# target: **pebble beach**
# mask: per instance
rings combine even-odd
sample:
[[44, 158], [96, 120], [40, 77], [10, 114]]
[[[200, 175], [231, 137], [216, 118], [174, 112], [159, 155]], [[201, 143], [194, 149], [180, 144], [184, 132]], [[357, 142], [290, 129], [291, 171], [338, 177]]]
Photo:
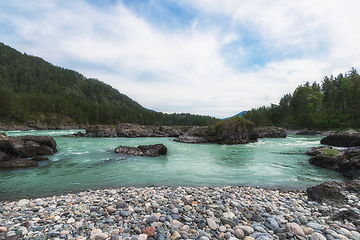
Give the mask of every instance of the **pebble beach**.
[[33, 199], [23, 199], [15, 201], [0, 201], [0, 240], [27, 239], [82, 239], [163, 240], [196, 239], [204, 240], [213, 239], [235, 240], [240, 239], [251, 240], [292, 239], [305, 240], [360, 239], [360, 221], [356, 218], [360, 213], [360, 204], [358, 196], [354, 194], [347, 194], [346, 203], [340, 205], [320, 203], [308, 201], [306, 191], [286, 191], [243, 186], [226, 186], [222, 187], [145, 187], [141, 188], [127, 187], [115, 189], [89, 190], [73, 194]]

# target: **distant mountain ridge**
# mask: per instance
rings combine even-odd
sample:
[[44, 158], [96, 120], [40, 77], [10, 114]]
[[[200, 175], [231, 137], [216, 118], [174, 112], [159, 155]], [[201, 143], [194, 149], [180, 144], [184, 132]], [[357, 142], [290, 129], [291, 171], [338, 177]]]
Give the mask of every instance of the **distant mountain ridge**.
[[245, 114], [247, 113], [247, 111], [243, 111], [233, 116], [225, 118], [223, 119], [227, 119], [238, 116], [241, 117]]
[[179, 114], [166, 114], [147, 109], [124, 94], [97, 79], [87, 78], [81, 74], [75, 71], [55, 66], [38, 57], [23, 54], [16, 50], [0, 42], [0, 122], [7, 123], [16, 122], [14, 123], [23, 124], [31, 122], [39, 122], [50, 125], [58, 125], [65, 121], [80, 124], [115, 124], [123, 122], [153, 125], [195, 125], [204, 126], [217, 120], [212, 117], [187, 114], [183, 113]]

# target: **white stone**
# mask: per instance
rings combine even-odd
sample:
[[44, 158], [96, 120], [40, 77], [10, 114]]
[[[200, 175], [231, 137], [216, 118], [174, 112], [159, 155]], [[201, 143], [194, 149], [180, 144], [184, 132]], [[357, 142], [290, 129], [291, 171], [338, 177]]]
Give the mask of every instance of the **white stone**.
[[207, 221], [207, 223], [210, 228], [210, 229], [215, 230], [216, 230], [220, 227], [214, 222], [216, 221], [211, 220], [213, 219], [208, 218]]
[[310, 240], [326, 240], [326, 237], [325, 237], [321, 234], [317, 232], [315, 232], [311, 235]]

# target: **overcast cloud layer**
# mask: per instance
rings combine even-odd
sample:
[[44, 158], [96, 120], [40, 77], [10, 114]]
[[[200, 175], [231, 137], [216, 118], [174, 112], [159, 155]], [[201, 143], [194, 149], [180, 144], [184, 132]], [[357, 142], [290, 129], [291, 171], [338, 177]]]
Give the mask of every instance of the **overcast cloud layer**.
[[25, 0], [0, 1], [0, 41], [22, 52], [41, 57], [55, 65], [75, 70], [90, 78], [96, 78], [112, 86], [147, 108], [168, 113], [177, 112], [186, 112], [223, 118], [233, 115], [241, 111], [264, 105], [277, 104], [282, 96], [287, 93], [292, 93], [299, 84], [316, 81], [320, 82], [325, 75], [344, 73], [353, 67], [358, 68], [360, 64], [360, 1], [356, 0], [339, 1], [325, 0], [280, 1], [215, 0], [138, 0]]

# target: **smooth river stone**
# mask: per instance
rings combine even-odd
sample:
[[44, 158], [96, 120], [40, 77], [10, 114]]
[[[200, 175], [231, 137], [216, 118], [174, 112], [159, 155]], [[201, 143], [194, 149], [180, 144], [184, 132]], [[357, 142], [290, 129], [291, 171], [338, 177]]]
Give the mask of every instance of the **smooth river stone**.
[[261, 234], [257, 234], [255, 237], [255, 240], [273, 240], [273, 238], [270, 234], [266, 233], [259, 233]]
[[254, 229], [252, 227], [248, 226], [236, 226], [243, 231], [246, 236], [249, 235], [254, 232]]
[[317, 230], [320, 231], [324, 230], [324, 226], [320, 224], [312, 222], [309, 223], [305, 226], [312, 228], [313, 230]]
[[215, 223], [216, 222], [211, 219], [209, 217], [207, 220], [207, 223], [210, 228], [210, 229], [215, 230], [217, 230], [219, 226]]
[[304, 237], [306, 236], [302, 228], [296, 223], [287, 223], [285, 226], [286, 231], [292, 233], [292, 234]]
[[224, 224], [228, 224], [232, 227], [235, 227], [236, 225], [234, 221], [230, 219], [222, 217], [220, 219], [223, 224], [226, 225]]
[[245, 235], [243, 231], [244, 230], [242, 230], [238, 228], [239, 229], [235, 229], [234, 233], [235, 237], [239, 238], [240, 239], [244, 238], [244, 234]]
[[264, 226], [268, 228], [269, 230], [273, 230], [273, 231], [278, 228], [279, 228], [279, 225], [275, 219], [271, 218], [266, 218], [264, 224]]
[[321, 234], [317, 232], [315, 232], [311, 235], [310, 240], [327, 240], [326, 237], [325, 237]]

